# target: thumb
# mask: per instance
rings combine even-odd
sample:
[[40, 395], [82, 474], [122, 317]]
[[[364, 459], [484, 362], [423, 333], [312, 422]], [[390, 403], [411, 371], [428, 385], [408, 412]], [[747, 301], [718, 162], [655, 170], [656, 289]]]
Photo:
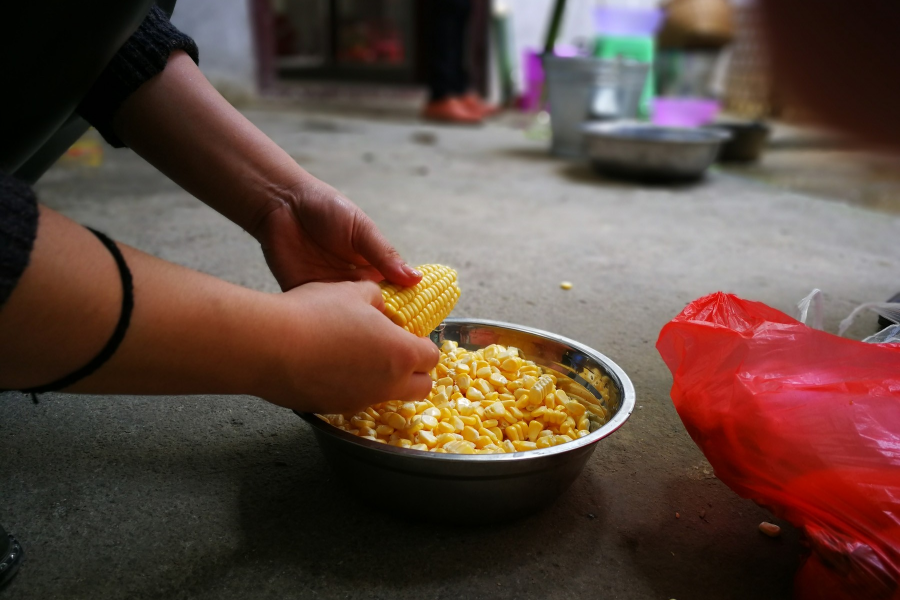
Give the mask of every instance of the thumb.
[[422, 279], [422, 274], [406, 263], [395, 249], [380, 232], [372, 220], [362, 213], [354, 237], [354, 246], [356, 250], [368, 263], [374, 267], [390, 282], [406, 287], [416, 285]]
[[380, 311], [384, 313], [385, 307], [383, 296], [380, 287], [376, 282], [365, 280], [356, 282], [349, 282], [358, 293], [364, 301]]

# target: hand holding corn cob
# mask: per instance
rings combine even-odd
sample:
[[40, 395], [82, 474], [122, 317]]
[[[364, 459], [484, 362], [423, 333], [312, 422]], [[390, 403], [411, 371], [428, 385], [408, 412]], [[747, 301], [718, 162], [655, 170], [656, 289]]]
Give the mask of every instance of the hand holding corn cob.
[[[331, 413], [360, 409], [373, 403], [396, 399], [418, 401], [426, 397], [432, 390], [431, 372], [439, 360], [439, 350], [426, 336], [452, 309], [459, 295], [455, 270], [437, 265], [420, 266], [422, 281], [410, 288], [399, 288], [393, 284], [365, 282], [309, 283], [278, 296], [291, 302], [290, 309], [310, 317], [303, 320], [303, 327], [292, 330], [288, 324], [282, 336], [284, 348], [280, 354], [292, 357], [288, 373], [278, 373], [267, 378], [278, 388], [263, 396], [282, 405], [307, 411]], [[419, 335], [419, 340], [406, 331]]]

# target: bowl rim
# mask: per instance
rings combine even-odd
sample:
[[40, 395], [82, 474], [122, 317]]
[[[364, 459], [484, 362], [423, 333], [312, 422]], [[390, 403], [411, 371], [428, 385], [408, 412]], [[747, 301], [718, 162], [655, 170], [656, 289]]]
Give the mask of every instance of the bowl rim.
[[[637, 121], [593, 122], [588, 121], [581, 125], [581, 131], [587, 138], [592, 136], [604, 140], [618, 140], [639, 143], [681, 145], [706, 145], [725, 142], [733, 137], [732, 133], [722, 128], [708, 127], [696, 127], [698, 128], [665, 126]], [[624, 129], [643, 129], [677, 133], [689, 132], [694, 137], [690, 139], [649, 139], [633, 137], [620, 133]]]
[[620, 408], [607, 423], [585, 437], [558, 446], [521, 452], [497, 454], [478, 454], [468, 455], [434, 452], [397, 447], [364, 439], [335, 427], [310, 412], [293, 411], [311, 426], [326, 434], [359, 446], [397, 457], [455, 462], [512, 463], [568, 453], [594, 444], [614, 433], [626, 422], [633, 412], [636, 401], [634, 386], [625, 371], [605, 355], [572, 339], [550, 332], [526, 326], [494, 320], [456, 317], [445, 319], [435, 331], [447, 324], [482, 325], [502, 328], [537, 336], [570, 346], [582, 352], [601, 364], [617, 379], [621, 386]]

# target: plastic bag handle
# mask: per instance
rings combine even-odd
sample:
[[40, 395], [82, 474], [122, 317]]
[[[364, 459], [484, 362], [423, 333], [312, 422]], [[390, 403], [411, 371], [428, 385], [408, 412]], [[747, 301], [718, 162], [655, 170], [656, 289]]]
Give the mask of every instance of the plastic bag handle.
[[[806, 324], [812, 329], [823, 330], [824, 311], [822, 294], [821, 290], [816, 288], [796, 305], [799, 313], [798, 320], [802, 323]], [[807, 324], [807, 320], [809, 309], [812, 304], [813, 309], [812, 322]]]
[[869, 302], [857, 306], [846, 318], [841, 321], [837, 335], [842, 336], [852, 324], [860, 312], [867, 309], [895, 323], [900, 323], [900, 303], [878, 302]]

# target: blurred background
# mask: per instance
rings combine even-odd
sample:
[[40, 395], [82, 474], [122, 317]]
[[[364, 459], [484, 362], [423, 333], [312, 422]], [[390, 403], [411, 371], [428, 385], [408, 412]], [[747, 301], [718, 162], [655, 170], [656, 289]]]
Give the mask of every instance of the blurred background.
[[[900, 163], [891, 156], [874, 152], [817, 125], [807, 108], [776, 85], [771, 74], [756, 1], [747, 0], [470, 0], [464, 58], [471, 88], [493, 105], [505, 109], [494, 123], [523, 130], [530, 139], [551, 140], [549, 88], [542, 57], [551, 46], [553, 55], [564, 58], [591, 58], [599, 62], [644, 63], [648, 70], [628, 80], [627, 73], [583, 75], [574, 87], [564, 82], [557, 86], [557, 124], [576, 136], [575, 128], [592, 119], [561, 108], [587, 85], [613, 87], [626, 97], [610, 115], [593, 115], [595, 121], [626, 118], [664, 127], [698, 128], [713, 125], [730, 131], [730, 143], [715, 143], [719, 168], [777, 186], [892, 212], [900, 211]], [[196, 39], [201, 51], [201, 69], [227, 99], [241, 108], [285, 107], [405, 120], [417, 120], [428, 97], [429, 71], [434, 63], [435, 45], [428, 40], [435, 20], [441, 18], [429, 0], [179, 0], [173, 22]], [[65, 160], [87, 165], [102, 162], [102, 146], [89, 139], [70, 150]], [[552, 144], [555, 154], [584, 155], [585, 150], [561, 151]], [[636, 105], [631, 97], [640, 90]]]

